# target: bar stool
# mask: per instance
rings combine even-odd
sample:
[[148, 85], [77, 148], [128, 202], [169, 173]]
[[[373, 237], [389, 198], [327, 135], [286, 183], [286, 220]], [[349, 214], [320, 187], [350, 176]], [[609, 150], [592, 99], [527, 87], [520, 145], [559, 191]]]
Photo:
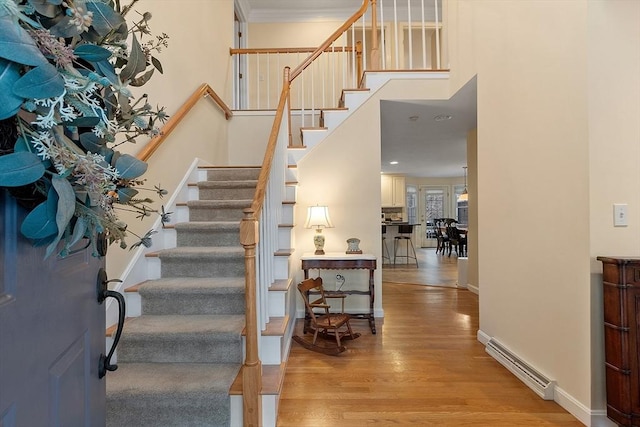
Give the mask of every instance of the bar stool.
[[[402, 224], [398, 226], [398, 235], [394, 239], [394, 266], [396, 263], [396, 257], [401, 257], [399, 258], [406, 257], [406, 264], [409, 264], [409, 259], [413, 259], [416, 263], [416, 267], [418, 268], [418, 262], [417, 257], [414, 246], [412, 242], [411, 238], [413, 231], [413, 225], [406, 224]], [[406, 250], [405, 255], [397, 255], [398, 250], [404, 240]], [[413, 256], [410, 256], [412, 252]]]
[[383, 224], [381, 227], [382, 227], [381, 232], [382, 230], [382, 261], [384, 265], [384, 263], [385, 258], [389, 264], [391, 262], [389, 253], [386, 241], [386, 225]]

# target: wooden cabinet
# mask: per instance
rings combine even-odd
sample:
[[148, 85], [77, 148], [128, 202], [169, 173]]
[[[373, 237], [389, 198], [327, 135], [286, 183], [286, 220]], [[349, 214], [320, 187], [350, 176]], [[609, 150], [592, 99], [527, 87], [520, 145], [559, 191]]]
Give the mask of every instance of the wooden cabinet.
[[397, 176], [381, 175], [381, 207], [404, 207], [405, 205], [406, 194], [405, 183], [405, 177], [401, 176]]
[[603, 263], [603, 295], [606, 384], [607, 416], [621, 426], [640, 426], [640, 257], [627, 258], [607, 257], [596, 258]]

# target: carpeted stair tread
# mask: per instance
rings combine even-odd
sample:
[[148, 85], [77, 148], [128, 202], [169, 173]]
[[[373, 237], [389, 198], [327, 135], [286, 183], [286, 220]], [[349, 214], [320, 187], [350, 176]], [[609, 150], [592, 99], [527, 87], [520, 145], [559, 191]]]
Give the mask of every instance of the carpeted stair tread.
[[153, 293], [158, 294], [179, 292], [183, 294], [222, 294], [235, 293], [244, 294], [245, 286], [244, 277], [237, 277], [193, 278], [187, 277], [185, 278], [163, 278], [146, 281], [139, 285], [138, 292], [143, 296]]
[[201, 188], [231, 189], [234, 188], [252, 188], [257, 186], [257, 180], [230, 180], [228, 181], [202, 181], [197, 183], [198, 187]]
[[107, 427], [133, 426], [140, 427], [179, 427], [222, 426], [229, 425], [230, 419], [229, 389], [240, 368], [240, 364], [136, 363], [120, 363], [117, 370], [107, 375]]
[[123, 395], [133, 396], [145, 394], [150, 397], [159, 398], [163, 396], [169, 397], [183, 395], [187, 393], [208, 391], [228, 393], [229, 389], [241, 367], [241, 364], [218, 364], [200, 363], [196, 364], [182, 363], [165, 363], [161, 364], [151, 363], [119, 363], [117, 370], [109, 373], [107, 377], [107, 393], [112, 397], [127, 398]]
[[245, 288], [244, 277], [238, 276], [236, 277], [221, 277], [189, 278], [182, 277], [157, 279], [144, 282], [138, 286], [137, 290], [140, 295], [143, 313], [153, 315], [187, 315], [210, 314], [243, 314], [245, 310]]
[[175, 225], [177, 236], [177, 246], [182, 247], [194, 246], [198, 247], [209, 246], [241, 246], [239, 233], [240, 223], [239, 219], [233, 221], [198, 221], [179, 223]]
[[251, 205], [252, 201], [251, 199], [244, 199], [240, 200], [191, 200], [186, 203], [188, 207], [202, 208], [213, 209], [242, 209]]
[[206, 200], [192, 200], [187, 202], [187, 206], [189, 210], [189, 221], [239, 221], [244, 217], [243, 210], [251, 206], [253, 194], [254, 190], [251, 190], [251, 194], [246, 195], [240, 199], [228, 199], [232, 196], [217, 197], [207, 194], [203, 195]]
[[215, 334], [220, 338], [235, 338], [239, 336], [244, 326], [245, 317], [242, 313], [235, 315], [143, 315], [139, 317], [133, 318], [126, 322], [123, 331], [123, 340], [125, 334], [129, 337], [140, 336], [152, 336], [157, 334], [161, 334], [166, 336], [175, 335], [180, 335], [187, 338], [202, 334]]
[[118, 362], [184, 363], [238, 363], [242, 362], [241, 333], [244, 326], [245, 315], [144, 315], [131, 319], [125, 323], [121, 340], [118, 347]]
[[204, 168], [207, 170], [207, 179], [212, 181], [219, 180], [257, 180], [260, 173], [260, 167], [231, 167], [233, 168], [225, 167]]
[[240, 225], [239, 221], [198, 221], [196, 222], [188, 222], [176, 223], [173, 227], [177, 230], [212, 230], [216, 231], [229, 230], [239, 230]]
[[161, 259], [166, 258], [177, 258], [204, 257], [202, 258], [211, 257], [219, 257], [228, 258], [240, 256], [240, 257], [244, 257], [244, 249], [241, 247], [178, 247], [176, 248], [166, 249], [158, 251], [158, 255]]

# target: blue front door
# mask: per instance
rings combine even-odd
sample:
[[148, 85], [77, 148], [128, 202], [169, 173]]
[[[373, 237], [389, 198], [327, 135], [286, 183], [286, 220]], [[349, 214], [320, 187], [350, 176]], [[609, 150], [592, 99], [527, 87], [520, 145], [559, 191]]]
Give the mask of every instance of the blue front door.
[[105, 261], [91, 256], [91, 247], [64, 258], [51, 257], [44, 261], [45, 248], [35, 248], [19, 234], [19, 226], [26, 213], [4, 190], [0, 190], [0, 427], [77, 426], [105, 426], [105, 378], [100, 379], [98, 373], [100, 354], [105, 352], [105, 307], [97, 302], [97, 272]]

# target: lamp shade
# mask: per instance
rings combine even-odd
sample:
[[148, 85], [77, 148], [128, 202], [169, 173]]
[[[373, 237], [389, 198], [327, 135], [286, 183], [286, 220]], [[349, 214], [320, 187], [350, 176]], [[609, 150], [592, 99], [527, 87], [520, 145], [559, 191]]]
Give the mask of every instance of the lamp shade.
[[308, 208], [307, 219], [305, 224], [305, 228], [315, 228], [319, 229], [324, 228], [332, 228], [333, 226], [329, 216], [328, 206], [310, 206]]

